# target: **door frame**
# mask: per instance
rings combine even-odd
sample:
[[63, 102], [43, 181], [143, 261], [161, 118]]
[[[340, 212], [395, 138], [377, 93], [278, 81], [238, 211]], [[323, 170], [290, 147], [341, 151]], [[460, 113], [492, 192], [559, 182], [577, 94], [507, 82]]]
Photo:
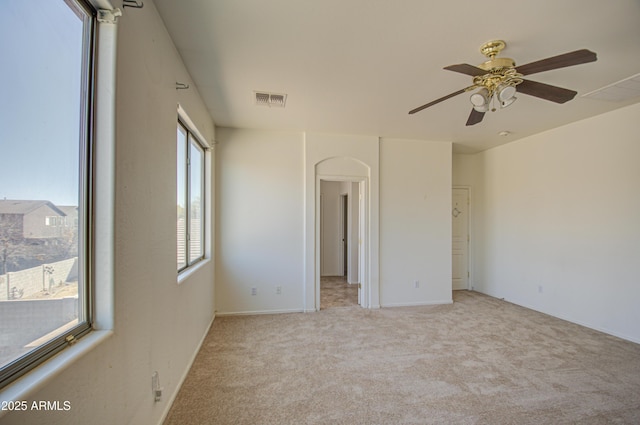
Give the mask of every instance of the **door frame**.
[[369, 249], [368, 245], [369, 236], [367, 230], [369, 225], [370, 209], [368, 199], [368, 191], [369, 181], [368, 177], [350, 176], [316, 175], [315, 194], [315, 253], [314, 286], [315, 294], [314, 307], [315, 311], [320, 311], [321, 253], [321, 181], [328, 181], [358, 183], [359, 191], [359, 232], [358, 267], [360, 283], [358, 293], [358, 301], [361, 307], [366, 308], [371, 308], [370, 304], [369, 259]]
[[347, 193], [340, 193], [340, 230], [342, 239], [340, 261], [341, 263], [340, 268], [348, 283], [349, 277], [350, 265], [350, 254], [349, 249], [351, 248], [350, 237], [351, 226], [349, 225], [350, 217], [352, 213], [349, 203], [351, 200], [349, 193], [350, 189]]
[[451, 190], [458, 189], [463, 189], [467, 190], [467, 197], [468, 201], [467, 214], [468, 219], [467, 228], [469, 239], [467, 246], [467, 266], [469, 274], [467, 285], [467, 290], [474, 290], [473, 280], [474, 278], [474, 271], [473, 266], [474, 262], [473, 249], [474, 238], [473, 213], [473, 206], [472, 187], [468, 185], [453, 185]]

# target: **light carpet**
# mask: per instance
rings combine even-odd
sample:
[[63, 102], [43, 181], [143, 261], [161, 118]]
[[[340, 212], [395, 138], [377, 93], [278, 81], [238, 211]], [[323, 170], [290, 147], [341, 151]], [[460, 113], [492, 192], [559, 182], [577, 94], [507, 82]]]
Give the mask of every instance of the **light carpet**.
[[640, 345], [626, 341], [474, 292], [456, 291], [452, 305], [367, 310], [357, 307], [322, 310], [316, 313], [225, 317], [217, 317], [166, 419], [165, 425], [206, 424], [640, 424]]
[[357, 306], [358, 304], [358, 284], [349, 284], [347, 281], [346, 276], [323, 276], [321, 279], [321, 288], [320, 293], [321, 309]]

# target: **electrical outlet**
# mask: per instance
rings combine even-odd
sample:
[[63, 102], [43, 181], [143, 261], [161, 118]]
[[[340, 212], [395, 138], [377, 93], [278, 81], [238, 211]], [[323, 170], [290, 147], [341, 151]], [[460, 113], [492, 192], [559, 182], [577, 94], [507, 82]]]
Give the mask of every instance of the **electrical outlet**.
[[418, 289], [420, 285], [419, 281], [417, 280], [415, 280], [414, 283], [414, 288]]
[[544, 286], [540, 285], [538, 287], [538, 293], [543, 293], [543, 287]]
[[281, 295], [282, 293], [282, 286], [277, 286], [276, 289], [276, 293], [277, 295]]
[[152, 376], [152, 389], [154, 397], [154, 401], [157, 402], [161, 401], [164, 388], [160, 386], [159, 372], [155, 371], [154, 372]]
[[252, 296], [256, 296], [257, 294], [257, 289], [256, 287], [252, 287], [251, 290], [251, 294]]

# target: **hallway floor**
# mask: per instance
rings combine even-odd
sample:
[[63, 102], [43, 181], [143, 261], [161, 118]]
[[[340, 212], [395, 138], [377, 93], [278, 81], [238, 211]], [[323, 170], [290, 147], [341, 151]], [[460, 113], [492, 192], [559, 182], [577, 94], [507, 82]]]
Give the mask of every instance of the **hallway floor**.
[[347, 283], [346, 276], [323, 276], [321, 279], [321, 294], [320, 298], [321, 302], [321, 310], [330, 308], [343, 307], [358, 306], [358, 284], [351, 284]]

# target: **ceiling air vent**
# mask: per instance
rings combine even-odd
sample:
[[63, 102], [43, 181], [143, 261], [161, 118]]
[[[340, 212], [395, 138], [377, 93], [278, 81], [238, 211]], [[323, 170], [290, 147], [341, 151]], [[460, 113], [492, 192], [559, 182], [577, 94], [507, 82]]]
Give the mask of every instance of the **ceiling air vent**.
[[583, 97], [594, 99], [612, 101], [622, 101], [634, 98], [635, 97], [640, 96], [640, 73], [632, 76], [583, 95]]
[[255, 91], [255, 100], [257, 105], [267, 106], [272, 107], [285, 107], [287, 95], [285, 94], [281, 94], [262, 92]]

